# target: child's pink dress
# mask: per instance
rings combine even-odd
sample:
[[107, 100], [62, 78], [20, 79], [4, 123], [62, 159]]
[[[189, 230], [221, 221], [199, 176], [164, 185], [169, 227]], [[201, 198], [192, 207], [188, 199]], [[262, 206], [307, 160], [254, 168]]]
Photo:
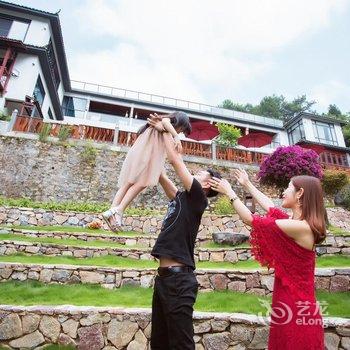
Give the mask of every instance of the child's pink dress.
[[141, 186], [154, 186], [158, 184], [160, 175], [164, 168], [166, 156], [166, 152], [163, 138], [163, 134], [152, 127], [148, 127], [143, 133], [139, 135], [134, 144], [129, 150], [125, 159], [119, 176], [118, 185], [119, 188], [127, 184], [137, 184]]

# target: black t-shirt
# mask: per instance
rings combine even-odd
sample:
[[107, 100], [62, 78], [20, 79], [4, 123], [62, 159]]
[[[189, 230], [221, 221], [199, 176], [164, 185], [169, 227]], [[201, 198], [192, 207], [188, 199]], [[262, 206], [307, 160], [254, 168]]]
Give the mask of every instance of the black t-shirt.
[[190, 191], [178, 191], [174, 199], [169, 202], [167, 214], [164, 219], [160, 233], [151, 253], [155, 258], [168, 257], [195, 269], [194, 254], [194, 247], [201, 219], [208, 202], [207, 198], [199, 182], [194, 177]]

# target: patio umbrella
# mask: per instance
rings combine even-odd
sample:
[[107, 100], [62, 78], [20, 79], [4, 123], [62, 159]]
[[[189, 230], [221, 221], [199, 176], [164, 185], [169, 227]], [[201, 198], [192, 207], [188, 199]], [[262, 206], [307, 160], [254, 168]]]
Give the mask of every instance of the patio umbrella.
[[192, 128], [192, 132], [186, 137], [197, 141], [210, 140], [211, 140], [219, 134], [218, 128], [216, 126], [205, 121], [200, 121], [196, 122], [191, 122]]
[[323, 153], [326, 149], [323, 145], [315, 144], [300, 144], [301, 147], [306, 149], [310, 149], [314, 150], [317, 154], [319, 154]]
[[239, 138], [237, 142], [238, 142], [238, 144], [248, 148], [255, 147], [261, 147], [271, 143], [273, 138], [273, 135], [266, 134], [261, 132], [258, 132], [254, 133], [250, 133]]

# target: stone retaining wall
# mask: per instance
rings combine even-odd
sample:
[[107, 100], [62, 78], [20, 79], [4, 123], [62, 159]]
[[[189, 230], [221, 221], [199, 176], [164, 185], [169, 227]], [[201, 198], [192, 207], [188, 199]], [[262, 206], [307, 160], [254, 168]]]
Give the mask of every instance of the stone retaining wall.
[[[81, 232], [43, 231], [6, 228], [0, 230], [0, 233], [8, 233], [28, 236], [33, 237], [47, 238], [64, 239], [76, 239], [89, 242], [96, 241], [100, 241], [113, 242], [125, 245], [126, 246], [138, 245], [148, 247], [153, 247], [157, 238], [152, 235], [139, 235], [131, 236], [115, 234], [115, 235], [102, 234], [93, 232], [89, 233]], [[321, 246], [323, 245], [335, 247], [350, 247], [350, 235], [338, 235], [328, 234], [325, 240]], [[202, 235], [197, 237], [196, 242], [196, 246], [201, 246], [213, 242], [212, 234], [206, 236]]]
[[[60, 225], [78, 226], [83, 227], [90, 222], [95, 220], [101, 223], [104, 229], [109, 229], [104, 222], [101, 215], [94, 213], [64, 212], [52, 211], [41, 209], [0, 207], [0, 224], [7, 225], [29, 225], [33, 226]], [[238, 233], [249, 233], [248, 229], [239, 218], [237, 213], [229, 217], [214, 215], [204, 215], [199, 229], [198, 236], [207, 236], [214, 232], [234, 231]], [[154, 234], [158, 233], [162, 224], [163, 216], [154, 217], [140, 216], [125, 216], [123, 231], [133, 231]]]
[[[142, 286], [140, 287], [150, 288], [154, 286], [154, 280], [156, 273], [156, 269], [138, 269], [89, 266], [59, 265], [43, 265], [31, 264], [9, 263], [0, 263], [0, 281], [16, 280], [20, 281], [35, 280], [46, 283], [86, 283], [99, 284], [106, 288], [112, 289], [127, 285]], [[269, 295], [273, 292], [274, 276], [273, 270], [213, 270], [201, 269], [195, 271], [200, 290], [204, 291], [223, 290], [227, 289], [232, 291], [245, 292], [258, 295]], [[329, 292], [345, 292], [350, 290], [350, 268], [338, 268], [336, 269], [316, 269], [315, 274], [315, 288]]]
[[[79, 349], [108, 350], [120, 349], [133, 350], [145, 350], [150, 349], [149, 342], [151, 331], [151, 314], [149, 309], [96, 308], [67, 306], [47, 307], [40, 306], [26, 307], [0, 305], [0, 343], [14, 349], [23, 348], [30, 348], [41, 349], [44, 344], [76, 345]], [[267, 317], [243, 314], [205, 313], [194, 312], [194, 338], [196, 345], [196, 350], [227, 350], [266, 349], [267, 345], [269, 329]], [[336, 318], [324, 318], [325, 336], [325, 344], [327, 350], [344, 349], [349, 349], [350, 343], [350, 323], [348, 319]]]
[[[99, 241], [112, 242], [121, 244], [127, 246], [138, 245], [146, 247], [153, 247], [155, 243], [157, 237], [150, 235], [140, 235], [130, 236], [117, 234], [113, 235], [92, 232], [92, 233], [79, 232], [45, 231], [28, 230], [5, 228], [0, 230], [0, 236], [2, 232], [3, 233], [8, 233], [28, 236], [31, 237], [44, 238], [67, 239], [76, 239], [88, 242]], [[213, 242], [212, 236], [201, 236], [196, 238], [196, 245], [201, 246], [208, 243]], [[336, 240], [340, 244], [340, 240]]]
[[[73, 256], [78, 258], [97, 257], [107, 255], [112, 255], [141, 260], [156, 260], [150, 255], [151, 248], [107, 248], [70, 246], [54, 244], [24, 242], [8, 240], [3, 240], [0, 249], [0, 255], [11, 255], [20, 252], [28, 254], [39, 254], [51, 256]], [[252, 259], [250, 248], [241, 248], [237, 247], [214, 249], [199, 247], [195, 249], [195, 261], [228, 262], [234, 262]], [[322, 245], [316, 248], [317, 256], [342, 255], [350, 255], [350, 247], [335, 247]]]

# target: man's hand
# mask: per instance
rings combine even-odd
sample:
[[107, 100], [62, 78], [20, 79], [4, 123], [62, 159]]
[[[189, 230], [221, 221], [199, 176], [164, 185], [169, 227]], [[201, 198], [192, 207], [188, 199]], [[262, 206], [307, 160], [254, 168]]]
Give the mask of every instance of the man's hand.
[[156, 113], [152, 114], [150, 114], [150, 118], [147, 119], [148, 123], [154, 128], [160, 132], [164, 132], [165, 130], [162, 123], [162, 118]]

